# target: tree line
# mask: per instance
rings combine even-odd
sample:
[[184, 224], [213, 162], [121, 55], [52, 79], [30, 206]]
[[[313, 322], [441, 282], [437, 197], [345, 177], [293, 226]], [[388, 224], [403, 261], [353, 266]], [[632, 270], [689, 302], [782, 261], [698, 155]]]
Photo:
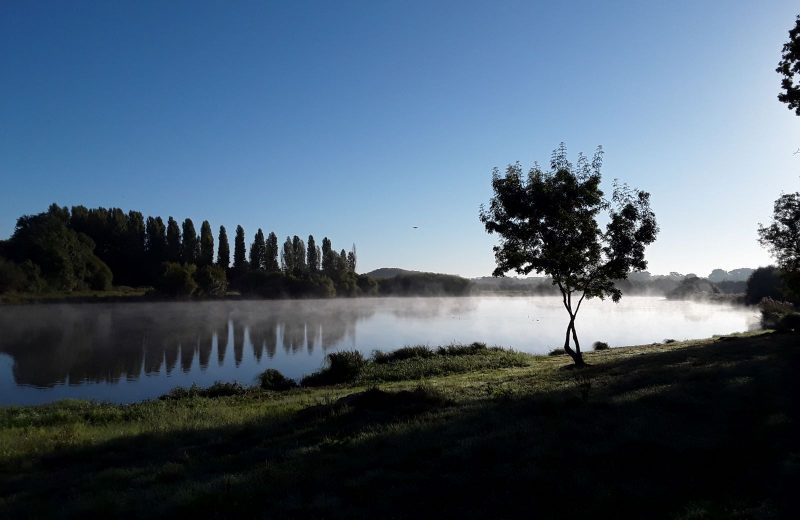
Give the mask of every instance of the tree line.
[[203, 295], [222, 295], [230, 288], [245, 294], [265, 297], [358, 295], [377, 293], [377, 283], [370, 278], [356, 273], [357, 260], [356, 249], [336, 251], [326, 236], [318, 246], [312, 234], [306, 242], [298, 236], [287, 237], [281, 248], [274, 231], [266, 235], [259, 227], [247, 249], [245, 231], [240, 224], [235, 230], [232, 259], [227, 229], [220, 225], [215, 236], [208, 220], [201, 222], [199, 234], [191, 218], [186, 218], [180, 224], [171, 216], [165, 221], [159, 216], [144, 216], [141, 212], [110, 208], [62, 207], [53, 203], [45, 213], [20, 217], [10, 239], [0, 242], [0, 292], [17, 291], [30, 292], [92, 290], [109, 290], [113, 284], [119, 286], [152, 287], [161, 294], [174, 296]]

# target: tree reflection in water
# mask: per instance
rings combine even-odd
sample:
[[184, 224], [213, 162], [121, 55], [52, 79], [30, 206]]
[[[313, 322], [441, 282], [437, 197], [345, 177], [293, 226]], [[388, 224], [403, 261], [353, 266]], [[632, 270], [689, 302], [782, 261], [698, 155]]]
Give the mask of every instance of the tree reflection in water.
[[242, 363], [248, 343], [256, 360], [274, 357], [279, 348], [288, 354], [313, 353], [316, 348], [326, 352], [354, 334], [356, 322], [373, 314], [369, 306], [344, 307], [332, 312], [328, 302], [171, 302], [167, 303], [67, 304], [4, 306], [0, 315], [0, 351], [13, 358], [13, 376], [16, 384], [40, 387], [50, 387], [68, 382], [73, 385], [89, 382], [117, 382], [123, 379], [135, 380], [144, 375], [208, 369], [215, 349], [218, 367], [232, 360], [237, 367]]

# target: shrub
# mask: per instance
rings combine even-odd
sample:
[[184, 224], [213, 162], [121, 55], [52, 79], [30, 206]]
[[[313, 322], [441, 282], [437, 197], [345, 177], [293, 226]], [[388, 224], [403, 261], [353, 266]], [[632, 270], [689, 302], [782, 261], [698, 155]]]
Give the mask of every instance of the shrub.
[[85, 282], [91, 290], [104, 291], [111, 289], [113, 275], [109, 267], [97, 257], [93, 255], [87, 258], [85, 269]]
[[225, 295], [227, 288], [227, 281], [225, 269], [223, 267], [214, 265], [206, 265], [198, 270], [194, 277], [200, 292], [205, 295], [212, 296], [220, 296]]
[[761, 314], [761, 324], [763, 328], [780, 330], [780, 323], [784, 317], [795, 312], [793, 305], [786, 302], [782, 302], [769, 298], [763, 298], [760, 304]]
[[342, 351], [333, 353], [327, 355], [326, 360], [326, 367], [314, 373], [304, 377], [301, 381], [301, 386], [325, 386], [352, 382], [356, 380], [361, 373], [367, 362], [359, 351]]
[[555, 356], [566, 355], [566, 351], [562, 348], [557, 348], [553, 349], [548, 352], [548, 356]]
[[604, 350], [608, 350], [610, 348], [607, 342], [596, 341], [593, 345], [593, 350], [598, 351]]
[[435, 356], [436, 354], [430, 347], [419, 345], [421, 346], [409, 346], [401, 348], [391, 352], [374, 351], [372, 358], [375, 363], [381, 364], [414, 358], [429, 358]]
[[193, 277], [196, 267], [192, 264], [181, 264], [170, 262], [163, 264], [163, 271], [157, 282], [155, 289], [160, 293], [172, 296], [190, 296], [197, 288], [197, 284]]
[[664, 339], [663, 342], [665, 344], [669, 344], [676, 343], [676, 340], [671, 338], [666, 338], [668, 339]]
[[179, 399], [193, 397], [201, 397], [212, 398], [246, 394], [251, 390], [237, 382], [228, 383], [218, 381], [206, 388], [202, 388], [194, 384], [190, 388], [181, 387], [177, 387], [173, 389], [167, 394], [160, 397], [161, 400]]
[[289, 390], [296, 387], [297, 383], [293, 380], [286, 377], [280, 372], [278, 370], [270, 368], [261, 373], [258, 377], [259, 383], [261, 388], [266, 390], [281, 391]]
[[780, 319], [777, 324], [776, 330], [780, 332], [785, 332], [800, 331], [800, 313], [795, 312], [791, 312], [791, 313], [783, 315]]
[[458, 356], [467, 355], [472, 355], [487, 351], [487, 347], [485, 343], [475, 342], [469, 345], [451, 345], [444, 347], [440, 347], [436, 350], [438, 355]]

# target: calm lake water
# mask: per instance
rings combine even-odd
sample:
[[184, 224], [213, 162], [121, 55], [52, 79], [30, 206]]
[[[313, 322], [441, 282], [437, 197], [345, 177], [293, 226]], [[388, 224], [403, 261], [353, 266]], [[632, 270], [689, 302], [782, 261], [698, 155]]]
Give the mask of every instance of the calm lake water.
[[[354, 348], [367, 354], [375, 350], [390, 350], [407, 345], [425, 344], [432, 346], [479, 341], [533, 353], [543, 353], [562, 345], [568, 317], [558, 297], [506, 297], [386, 298], [290, 301], [250, 301], [93, 304], [55, 304], [0, 307], [0, 405], [45, 403], [69, 397], [126, 403], [156, 397], [177, 386], [209, 385], [218, 380], [254, 384], [257, 373], [273, 367], [294, 379], [322, 367], [326, 353]], [[614, 346], [659, 342], [668, 337], [679, 340], [748, 330], [757, 326], [758, 316], [754, 309], [720, 304], [670, 301], [654, 297], [626, 297], [618, 304], [593, 300], [584, 303], [576, 325], [584, 350], [599, 340]]]

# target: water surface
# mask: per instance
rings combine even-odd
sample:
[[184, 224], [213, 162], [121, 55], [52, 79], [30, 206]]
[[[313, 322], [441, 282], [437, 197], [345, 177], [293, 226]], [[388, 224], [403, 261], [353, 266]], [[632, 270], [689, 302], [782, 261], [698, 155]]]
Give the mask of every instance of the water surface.
[[[0, 405], [44, 403], [65, 398], [93, 399], [123, 403], [156, 397], [177, 386], [209, 385], [216, 381], [237, 381], [250, 385], [264, 368], [275, 368], [294, 379], [320, 368], [327, 352], [353, 348], [368, 354], [375, 350], [390, 350], [406, 345], [424, 344], [432, 346], [479, 341], [533, 353], [543, 353], [562, 345], [567, 318], [559, 297], [496, 297], [452, 298], [377, 298], [293, 301], [251, 301], [28, 305], [0, 307]], [[616, 346], [660, 342], [667, 338], [680, 340], [747, 330], [757, 325], [757, 312], [751, 308], [696, 302], [680, 302], [651, 297], [626, 297], [618, 304], [593, 300], [584, 302], [576, 325], [584, 350], [597, 340]]]

